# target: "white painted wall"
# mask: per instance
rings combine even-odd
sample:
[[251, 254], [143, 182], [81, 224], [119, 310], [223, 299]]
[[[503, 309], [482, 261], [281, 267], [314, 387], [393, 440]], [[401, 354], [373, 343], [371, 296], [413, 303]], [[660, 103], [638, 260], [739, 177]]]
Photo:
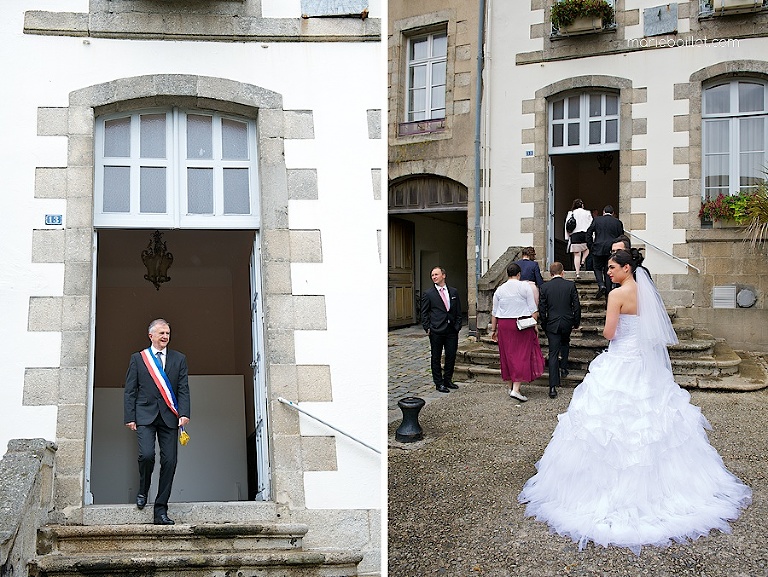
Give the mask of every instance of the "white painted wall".
[[[64, 200], [34, 199], [34, 179], [36, 166], [66, 166], [67, 140], [63, 137], [37, 137], [37, 107], [67, 107], [69, 92], [118, 78], [150, 74], [192, 74], [226, 78], [257, 85], [284, 95], [284, 108], [314, 111], [315, 140], [285, 142], [287, 168], [318, 168], [319, 200], [293, 203], [290, 208], [291, 228], [320, 229], [323, 245], [323, 263], [292, 266], [294, 293], [326, 295], [328, 331], [299, 333], [296, 339], [296, 362], [329, 364], [332, 370], [333, 402], [312, 404], [308, 409], [373, 445], [383, 447], [383, 394], [386, 374], [385, 315], [386, 268], [381, 259], [380, 231], [386, 229], [384, 201], [373, 199], [371, 169], [382, 169], [386, 159], [385, 140], [368, 139], [367, 110], [386, 108], [382, 48], [379, 43], [225, 43], [144, 41], [23, 35], [24, 10], [87, 11], [87, 1], [5, 0], [0, 11], [0, 44], [6, 57], [0, 59], [0, 76], [4, 87], [0, 112], [0, 125], [7, 128], [0, 142], [0, 173], [4, 176], [0, 197], [0, 317], [3, 321], [0, 349], [0, 446], [4, 450], [9, 439], [23, 437], [56, 438], [56, 406], [28, 407], [22, 405], [24, 367], [59, 367], [61, 334], [28, 332], [27, 313], [30, 296], [60, 296], [63, 292], [63, 264], [31, 264], [32, 229], [44, 228], [44, 214], [67, 214]], [[355, 443], [340, 439], [337, 443], [338, 471], [305, 475], [308, 508], [378, 508], [380, 504], [380, 457]], [[302, 434], [328, 435], [330, 430], [305, 423], [302, 418]], [[283, 0], [263, 2], [265, 15], [277, 16]], [[294, 9], [280, 16], [297, 17]]]
[[[673, 228], [672, 212], [688, 212], [688, 198], [673, 197], [673, 181], [688, 178], [688, 165], [673, 165], [673, 148], [687, 145], [688, 133], [673, 132], [673, 116], [687, 114], [688, 101], [674, 99], [674, 84], [689, 82], [690, 74], [719, 62], [741, 59], [764, 60], [768, 42], [761, 38], [740, 40], [733, 44], [692, 44], [681, 47], [639, 51], [620, 55], [516, 65], [514, 54], [543, 50], [543, 39], [530, 39], [530, 26], [543, 21], [548, 34], [548, 11], [530, 11], [528, 7], [514, 2], [492, 1], [490, 10], [489, 51], [486, 73], [488, 84], [486, 117], [494, 120], [485, 123], [489, 148], [488, 154], [493, 186], [489, 193], [492, 208], [489, 225], [492, 232], [488, 258], [491, 265], [509, 246], [531, 244], [534, 235], [520, 232], [520, 218], [533, 216], [533, 204], [520, 202], [521, 188], [533, 186], [534, 174], [522, 174], [521, 163], [527, 149], [534, 149], [532, 144], [522, 145], [522, 130], [534, 128], [533, 114], [521, 114], [523, 101], [533, 99], [540, 88], [570, 77], [599, 74], [631, 79], [634, 88], [647, 88], [647, 103], [633, 105], [633, 118], [647, 118], [647, 134], [632, 137], [632, 149], [647, 149], [647, 166], [632, 168], [632, 179], [646, 182], [646, 198], [632, 198], [631, 211], [646, 213], [646, 229], [633, 230], [637, 235], [671, 253], [673, 244], [685, 242], [685, 230]], [[646, 264], [655, 273], [683, 273], [686, 267], [650, 247], [646, 249]], [[655, 0], [637, 0], [625, 3], [625, 9], [639, 8], [641, 15], [640, 25], [625, 28], [627, 38], [643, 38], [642, 13], [644, 8], [659, 5]], [[697, 35], [681, 30], [680, 39]], [[537, 157], [547, 152], [536, 150]]]

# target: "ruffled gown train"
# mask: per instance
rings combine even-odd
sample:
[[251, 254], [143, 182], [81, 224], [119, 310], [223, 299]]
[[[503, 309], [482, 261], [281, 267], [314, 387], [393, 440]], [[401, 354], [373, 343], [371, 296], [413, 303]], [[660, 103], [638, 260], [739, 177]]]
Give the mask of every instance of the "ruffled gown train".
[[551, 440], [537, 466], [538, 473], [528, 480], [518, 498], [519, 503], [527, 503], [526, 514], [548, 523], [552, 532], [570, 537], [582, 548], [590, 541], [603, 546], [628, 547], [638, 555], [643, 545], [666, 546], [673, 541], [682, 542], [708, 534], [711, 528], [730, 533], [729, 520], [734, 520], [751, 501], [751, 490], [726, 469], [720, 456], [709, 443], [705, 429], [711, 428], [699, 408], [691, 404], [689, 393], [675, 384], [667, 355], [665, 364], [657, 356], [640, 354], [638, 345], [640, 317], [621, 314], [615, 337], [607, 349], [593, 361], [583, 382], [576, 387], [567, 412], [560, 415]]

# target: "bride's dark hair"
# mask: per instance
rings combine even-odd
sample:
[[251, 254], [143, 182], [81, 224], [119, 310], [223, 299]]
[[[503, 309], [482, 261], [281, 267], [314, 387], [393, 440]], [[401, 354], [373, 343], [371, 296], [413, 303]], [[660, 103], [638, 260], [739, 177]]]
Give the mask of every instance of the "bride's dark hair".
[[632, 248], [628, 250], [624, 249], [617, 250], [611, 253], [610, 260], [612, 260], [621, 266], [628, 264], [631, 266], [631, 270], [634, 272], [638, 266], [642, 264], [644, 257], [637, 248]]

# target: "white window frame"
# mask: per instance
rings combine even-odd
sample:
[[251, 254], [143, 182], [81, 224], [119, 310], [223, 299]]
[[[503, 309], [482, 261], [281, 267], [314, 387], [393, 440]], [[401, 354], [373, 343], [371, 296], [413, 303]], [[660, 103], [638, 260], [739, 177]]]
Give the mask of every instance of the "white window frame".
[[[417, 122], [445, 118], [447, 112], [446, 108], [447, 88], [447, 29], [443, 29], [426, 34], [419, 34], [408, 37], [406, 45], [406, 86], [405, 109], [405, 122]], [[411, 110], [412, 74], [412, 69], [418, 66], [426, 66], [425, 109], [422, 111]], [[440, 86], [433, 83], [432, 73], [433, 65], [442, 62], [444, 63], [446, 71], [444, 84], [442, 84], [444, 90], [443, 107], [433, 108], [432, 93], [434, 88]], [[427, 39], [428, 53], [427, 57], [423, 59], [411, 60], [412, 43]], [[442, 56], [433, 56], [434, 41], [436, 37], [446, 37], [446, 54]], [[443, 115], [435, 116], [435, 110], [443, 110]], [[424, 118], [414, 118], [414, 114], [424, 114]]]
[[[212, 111], [174, 108], [148, 109], [105, 115], [97, 118], [94, 135], [94, 226], [101, 228], [163, 228], [254, 229], [260, 226], [258, 163], [256, 125], [254, 120]], [[142, 166], [166, 166], [166, 213], [142, 213], [139, 206], [140, 192], [139, 172]], [[187, 209], [187, 169], [195, 167], [211, 168], [214, 172], [213, 214], [190, 214]], [[104, 166], [128, 166], [131, 172], [130, 199], [129, 212], [104, 212]], [[186, 118], [188, 114], [213, 117], [213, 159], [201, 160], [188, 160], [186, 146]], [[166, 113], [166, 159], [140, 159], [140, 115]], [[248, 168], [248, 176], [250, 208], [250, 214], [224, 214], [223, 172], [225, 168]], [[221, 160], [221, 123], [224, 118], [247, 124], [248, 160]], [[113, 119], [131, 118], [130, 133], [130, 158], [108, 158], [104, 156], [105, 123]]]
[[[615, 92], [591, 90], [560, 95], [548, 102], [548, 130], [549, 154], [561, 154], [620, 150], [621, 126], [620, 115], [621, 103], [619, 94]], [[590, 122], [600, 122], [600, 143], [589, 144], [589, 134]], [[578, 125], [579, 144], [568, 145], [568, 124]], [[589, 116], [590, 110], [590, 97], [599, 96], [601, 104], [601, 113], [597, 116]], [[616, 121], [616, 142], [606, 142], [606, 128], [608, 121]], [[578, 97], [578, 118], [568, 118], [569, 99]], [[609, 95], [617, 99], [616, 114], [607, 114], [606, 99]], [[563, 146], [555, 146], [554, 132], [556, 126], [563, 126]], [[563, 101], [564, 111], [562, 119], [555, 119], [554, 110], [556, 103]]]
[[[741, 120], [746, 119], [762, 118], [764, 123], [763, 134], [763, 158], [761, 170], [768, 166], [768, 82], [758, 78], [744, 76], [723, 81], [719, 81], [706, 85], [702, 90], [702, 198], [716, 198], [719, 192], [730, 195], [738, 194], [742, 190], [750, 187], [741, 187], [741, 159], [742, 153], [740, 145]], [[723, 122], [728, 121], [728, 187], [707, 187], [708, 169], [708, 157], [720, 153], [710, 152], [710, 145], [708, 141], [706, 124], [712, 122]], [[738, 112], [738, 86], [740, 82], [763, 85], [763, 111], [743, 112]], [[724, 113], [706, 113], [706, 100], [710, 89], [729, 84], [729, 111]]]

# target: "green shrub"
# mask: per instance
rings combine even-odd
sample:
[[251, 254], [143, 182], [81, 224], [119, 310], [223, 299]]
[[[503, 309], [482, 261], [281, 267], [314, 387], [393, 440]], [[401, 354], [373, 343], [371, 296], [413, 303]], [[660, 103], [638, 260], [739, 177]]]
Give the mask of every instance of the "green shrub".
[[734, 205], [736, 196], [726, 195], [721, 193], [713, 200], [703, 201], [699, 213], [699, 217], [705, 220], [712, 221], [735, 220]]
[[604, 0], [563, 0], [555, 3], [551, 10], [551, 22], [557, 29], [570, 24], [578, 17], [597, 17], [602, 18], [604, 23], [613, 21], [614, 12], [613, 8], [609, 3]]
[[768, 181], [763, 181], [754, 191], [749, 199], [743, 206], [739, 205], [734, 210], [737, 221], [748, 226], [746, 229], [747, 240], [751, 245], [753, 250], [758, 245], [763, 245], [768, 239]]
[[713, 221], [732, 220], [745, 227], [746, 236], [745, 241], [750, 243], [753, 249], [762, 244], [768, 240], [768, 180], [764, 180], [755, 188], [740, 192], [735, 195], [726, 195], [720, 194], [713, 200], [703, 201], [699, 213], [699, 217], [705, 220]]

